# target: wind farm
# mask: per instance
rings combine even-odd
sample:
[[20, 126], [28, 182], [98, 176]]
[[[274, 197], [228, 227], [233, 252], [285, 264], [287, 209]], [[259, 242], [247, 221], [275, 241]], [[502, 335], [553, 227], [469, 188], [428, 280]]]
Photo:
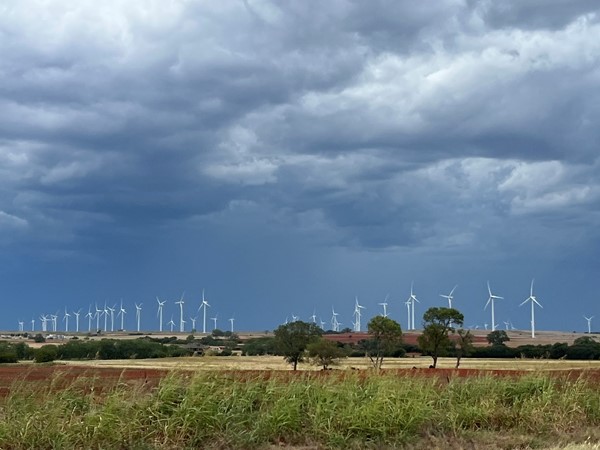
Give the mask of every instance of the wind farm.
[[[128, 302], [122, 299], [112, 307], [107, 299], [101, 308], [96, 301], [87, 304], [87, 313], [83, 316], [87, 321], [86, 329], [80, 331], [80, 314], [85, 307], [77, 304], [70, 308], [65, 307], [63, 314], [43, 312], [31, 314], [29, 332], [40, 332], [89, 333], [96, 332], [109, 333], [120, 332], [195, 333], [208, 334], [218, 328], [218, 312], [213, 317], [208, 316], [209, 305], [203, 288], [196, 301], [185, 302], [183, 294], [174, 299], [155, 297], [157, 303], [154, 315], [143, 308], [144, 302]], [[402, 302], [399, 294], [386, 293], [383, 301], [359, 302], [358, 295], [354, 296], [351, 311], [344, 307], [343, 302], [338, 301], [330, 305], [331, 317], [329, 321], [317, 320], [317, 316], [328, 311], [322, 306], [306, 314], [288, 313], [279, 322], [275, 319], [266, 329], [274, 329], [281, 324], [300, 320], [316, 324], [324, 331], [338, 332], [351, 331], [358, 333], [366, 333], [365, 324], [372, 317], [379, 315], [392, 318], [405, 326], [405, 332], [418, 331], [420, 327], [417, 317], [417, 306], [421, 305], [425, 309], [431, 306], [452, 308], [458, 284], [454, 285], [448, 294], [438, 294], [439, 301], [432, 296], [418, 300], [413, 282], [410, 282], [408, 299]], [[487, 294], [487, 301], [479, 311], [476, 300], [460, 297], [461, 311], [468, 317], [478, 315], [481, 322], [477, 323], [469, 319], [466, 328], [474, 330], [499, 330], [497, 314], [507, 318], [500, 321], [506, 331], [528, 330], [532, 339], [536, 339], [536, 331], [554, 331], [536, 325], [535, 307], [545, 311], [534, 292], [535, 280], [531, 280], [527, 298], [519, 303], [493, 293], [489, 280], [484, 284]], [[582, 314], [587, 324], [584, 330], [589, 334], [593, 333], [592, 321], [593, 315]], [[256, 328], [242, 322], [235, 328], [242, 332], [254, 332]], [[15, 330], [25, 332], [25, 320], [19, 317], [15, 321]], [[528, 318], [519, 308], [530, 302], [530, 314]], [[487, 310], [491, 313], [491, 326], [480, 315]], [[165, 310], [171, 315], [169, 322], [164, 321]], [[226, 320], [231, 329], [234, 321], [232, 317]], [[200, 320], [201, 326], [197, 327], [198, 320], [197, 313], [201, 313]], [[135, 310], [135, 315], [127, 314], [128, 309]], [[505, 301], [499, 308], [497, 300]], [[371, 316], [365, 316], [371, 307]], [[342, 325], [351, 322], [351, 328]], [[538, 313], [540, 322], [545, 318]], [[302, 306], [298, 305], [293, 309], [300, 310]], [[515, 319], [508, 319], [509, 315]]]

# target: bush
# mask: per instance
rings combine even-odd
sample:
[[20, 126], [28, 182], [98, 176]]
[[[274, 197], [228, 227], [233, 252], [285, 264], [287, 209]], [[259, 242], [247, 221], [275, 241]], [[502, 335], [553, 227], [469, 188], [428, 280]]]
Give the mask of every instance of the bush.
[[57, 349], [55, 345], [45, 345], [35, 351], [34, 359], [36, 363], [41, 363], [54, 361], [57, 357], [57, 353], [58, 353]]

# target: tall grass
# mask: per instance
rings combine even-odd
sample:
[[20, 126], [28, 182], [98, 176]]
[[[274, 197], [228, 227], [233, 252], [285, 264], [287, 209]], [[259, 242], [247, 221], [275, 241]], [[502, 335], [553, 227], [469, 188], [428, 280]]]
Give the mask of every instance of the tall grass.
[[[270, 445], [310, 445], [322, 448], [374, 448], [416, 445], [427, 436], [449, 436], [476, 440], [478, 433], [520, 436], [529, 445], [552, 442], [568, 434], [600, 425], [600, 395], [597, 387], [584, 379], [570, 380], [535, 373], [518, 379], [485, 377], [444, 380], [389, 374], [333, 373], [322, 376], [299, 374], [266, 377], [259, 373], [244, 376], [232, 373], [174, 374], [165, 377], [156, 388], [123, 381], [106, 385], [99, 379], [81, 377], [64, 386], [57, 378], [45, 383], [19, 382], [13, 385], [8, 396], [0, 400], [0, 448], [127, 448], [150, 449], [209, 448], [261, 448]], [[506, 446], [513, 446], [515, 442], [508, 439]]]

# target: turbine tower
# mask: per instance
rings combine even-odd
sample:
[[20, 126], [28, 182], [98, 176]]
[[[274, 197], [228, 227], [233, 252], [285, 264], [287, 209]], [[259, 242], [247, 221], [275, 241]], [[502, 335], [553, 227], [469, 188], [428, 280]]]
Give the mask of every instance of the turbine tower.
[[77, 312], [73, 312], [74, 316], [75, 314], [76, 322], [76, 332], [79, 333], [79, 322], [81, 309], [80, 308]]
[[206, 300], [204, 294], [204, 290], [203, 288], [202, 295], [202, 302], [198, 310], [203, 309], [203, 334], [207, 333], [206, 332], [206, 318], [207, 308], [210, 307], [210, 306]]
[[140, 303], [139, 305], [136, 303], [135, 302], [136, 314], [137, 332], [141, 331], [140, 330], [141, 312], [141, 307], [143, 303]]
[[411, 324], [411, 303], [410, 299], [406, 301], [405, 304], [407, 307], [407, 330], [410, 330]]
[[537, 301], [536, 297], [533, 294], [533, 288], [534, 280], [532, 279], [530, 292], [530, 296], [522, 302], [519, 306], [522, 306], [529, 301], [531, 302], [531, 337], [535, 339], [535, 322], [534, 309], [536, 304], [541, 308], [543, 308], [541, 304]]
[[69, 318], [71, 316], [67, 311], [66, 306], [65, 308], [65, 313], [63, 319], [65, 322], [65, 332], [68, 332]]
[[232, 317], [233, 318], [227, 319], [230, 321], [231, 327], [231, 331], [233, 334], [234, 328], [234, 320], [236, 320]]
[[190, 320], [192, 324], [192, 331], [195, 332], [196, 330], [196, 322], [197, 318], [196, 316], [194, 317], [190, 317]]
[[440, 296], [447, 299], [448, 301], [448, 307], [451, 308], [452, 308], [453, 293], [454, 291], [457, 287], [457, 285], [455, 285], [448, 295], [440, 294]]
[[126, 311], [123, 307], [123, 303], [121, 299], [120, 309], [117, 315], [117, 318], [120, 314], [121, 318], [121, 324], [120, 329], [122, 330], [126, 329], [124, 327], [124, 317], [126, 313]]
[[183, 317], [183, 306], [184, 302], [183, 297], [184, 299], [184, 293], [182, 293], [182, 295], [179, 301], [176, 301], [175, 304], [179, 304], [180, 308], [180, 331], [181, 333], [184, 332], [184, 322], [185, 324]]
[[332, 317], [331, 321], [332, 327], [332, 331], [336, 332], [339, 331], [339, 323], [337, 319], [338, 313], [336, 313], [332, 305]]
[[99, 321], [101, 316], [103, 312], [102, 310], [98, 308], [97, 303], [95, 306], [96, 313], [95, 311], [96, 325], [96, 330], [97, 332], [100, 328]]
[[588, 325], [588, 334], [591, 334], [591, 320], [595, 317], [593, 316], [589, 317], [583, 316], [586, 320]]
[[410, 295], [408, 299], [411, 305], [412, 312], [411, 313], [411, 325], [409, 329], [415, 330], [415, 302], [416, 302], [420, 303], [413, 291], [413, 286], [414, 284], [415, 283], [411, 282], [411, 288]]
[[173, 332], [173, 329], [175, 325], [175, 321], [174, 323], [173, 318], [172, 316], [171, 319], [168, 323], [169, 326], [170, 324], [170, 331]]
[[211, 318], [211, 319], [213, 322], [214, 323], [213, 330], [217, 329], [217, 324], [218, 314], [216, 314], [215, 317]]
[[494, 305], [494, 300], [497, 299], [503, 299], [503, 297], [497, 296], [492, 294], [489, 281], [488, 280], [487, 284], [489, 295], [488, 301], [487, 302], [484, 307], [484, 311], [487, 308], [488, 304], [492, 303], [491, 304], [491, 309], [492, 327], [492, 331], [496, 330], [495, 314]]
[[156, 297], [158, 304], [158, 308], [157, 315], [159, 319], [159, 332], [163, 332], [163, 307], [166, 301], [167, 300], [160, 301], [158, 297]]

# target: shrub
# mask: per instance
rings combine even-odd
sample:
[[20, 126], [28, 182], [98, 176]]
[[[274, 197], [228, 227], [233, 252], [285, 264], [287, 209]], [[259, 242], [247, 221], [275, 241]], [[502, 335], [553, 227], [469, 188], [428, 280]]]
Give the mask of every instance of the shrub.
[[34, 359], [36, 363], [41, 363], [54, 361], [57, 357], [57, 349], [55, 345], [45, 345], [35, 351]]

